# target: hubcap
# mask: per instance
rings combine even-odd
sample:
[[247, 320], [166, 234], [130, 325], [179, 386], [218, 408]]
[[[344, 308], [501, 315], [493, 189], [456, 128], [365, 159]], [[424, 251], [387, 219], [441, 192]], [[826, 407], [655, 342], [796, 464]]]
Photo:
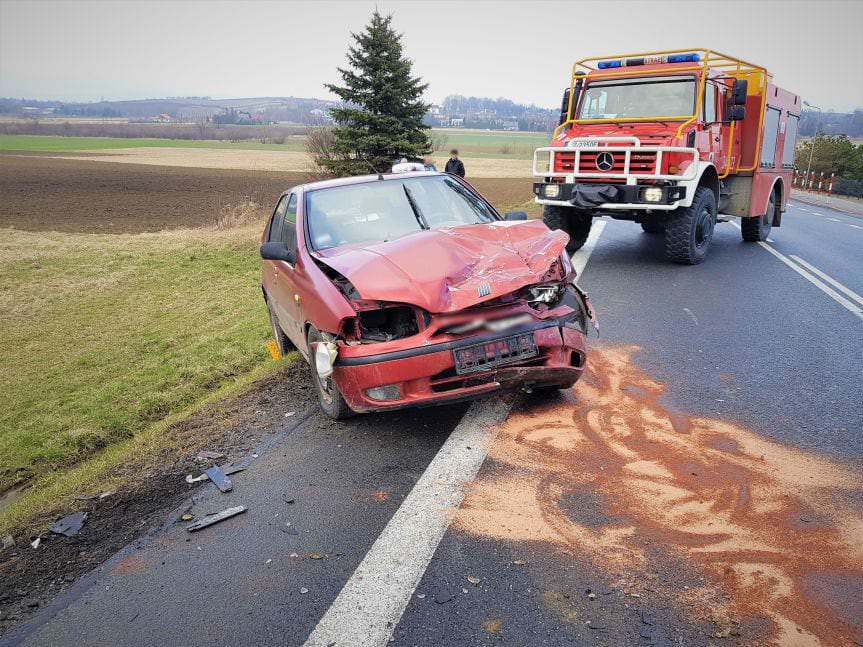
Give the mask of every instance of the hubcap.
[[707, 207], [704, 207], [699, 213], [696, 223], [695, 232], [695, 244], [697, 248], [701, 248], [711, 240], [713, 229], [713, 222], [712, 215]]

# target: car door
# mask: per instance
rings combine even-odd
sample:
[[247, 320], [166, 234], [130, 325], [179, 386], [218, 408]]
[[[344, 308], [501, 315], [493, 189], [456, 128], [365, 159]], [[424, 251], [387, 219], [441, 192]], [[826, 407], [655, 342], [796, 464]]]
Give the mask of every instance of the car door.
[[[283, 274], [289, 264], [283, 261], [263, 260], [263, 267], [262, 282], [270, 306], [284, 331], [288, 333], [288, 322], [290, 318], [285, 303], [291, 298], [291, 294], [286, 289]], [[284, 195], [280, 200], [274, 212], [266, 237], [266, 242], [277, 242], [282, 240], [285, 215], [290, 196]]]
[[[296, 263], [278, 262], [277, 280], [280, 299], [283, 309], [283, 316], [280, 320], [285, 333], [297, 347], [305, 347], [305, 341], [303, 333], [304, 322], [301, 316], [300, 298], [297, 286]], [[297, 193], [292, 193], [288, 197], [281, 230], [280, 239], [293, 254], [297, 257]]]

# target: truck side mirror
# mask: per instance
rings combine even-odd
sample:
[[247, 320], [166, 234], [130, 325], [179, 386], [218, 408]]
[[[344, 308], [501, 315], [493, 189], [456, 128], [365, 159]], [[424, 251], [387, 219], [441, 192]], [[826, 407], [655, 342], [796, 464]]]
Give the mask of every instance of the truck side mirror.
[[504, 219], [508, 221], [519, 221], [528, 220], [526, 211], [510, 211], [505, 214]]
[[737, 79], [733, 81], [732, 90], [732, 104], [735, 106], [745, 106], [748, 90], [748, 81], [745, 79]]
[[569, 109], [570, 89], [568, 86], [564, 91], [560, 110], [558, 126], [567, 121], [569, 117], [568, 111]]
[[729, 121], [741, 121], [745, 119], [745, 115], [746, 111], [745, 107], [741, 105], [732, 105], [729, 110], [729, 114], [728, 117]]
[[263, 243], [260, 248], [260, 254], [262, 259], [267, 260], [281, 260], [292, 264], [295, 263], [295, 253], [289, 249], [285, 243], [277, 241]]

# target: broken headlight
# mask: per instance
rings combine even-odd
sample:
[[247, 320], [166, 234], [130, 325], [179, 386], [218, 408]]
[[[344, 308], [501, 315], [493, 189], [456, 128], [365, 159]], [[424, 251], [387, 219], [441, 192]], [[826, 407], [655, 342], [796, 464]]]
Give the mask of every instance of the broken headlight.
[[544, 304], [549, 306], [556, 304], [559, 300], [563, 291], [563, 285], [559, 284], [548, 284], [544, 285], [537, 285], [529, 287], [525, 290], [524, 297], [529, 304], [534, 305]]

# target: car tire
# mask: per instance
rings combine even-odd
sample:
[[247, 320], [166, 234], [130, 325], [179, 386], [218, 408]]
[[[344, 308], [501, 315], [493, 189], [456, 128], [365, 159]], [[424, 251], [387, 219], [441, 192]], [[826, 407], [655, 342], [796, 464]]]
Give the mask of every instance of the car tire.
[[645, 233], [654, 234], [661, 234], [665, 232], [666, 228], [665, 223], [661, 223], [652, 221], [650, 222], [645, 222], [641, 223], [641, 227]]
[[766, 212], [762, 217], [750, 217], [741, 219], [741, 232], [743, 240], [747, 242], [753, 242], [766, 241], [771, 231], [772, 224], [776, 209], [776, 193], [774, 190], [770, 195]]
[[295, 349], [294, 345], [283, 331], [269, 302], [267, 305], [273, 336], [280, 354], [283, 357], [289, 352]]
[[592, 216], [574, 208], [549, 205], [544, 205], [543, 212], [543, 221], [549, 229], [566, 231], [570, 238], [565, 248], [569, 254], [573, 254], [584, 245], [589, 235], [592, 223]]
[[339, 420], [354, 416], [355, 412], [351, 409], [342, 396], [332, 376], [321, 379], [316, 370], [312, 346], [313, 342], [323, 341], [323, 336], [316, 328], [310, 326], [307, 335], [307, 344], [310, 370], [312, 379], [318, 393], [320, 405], [325, 414], [332, 419]]
[[665, 229], [665, 252], [668, 260], [677, 263], [694, 265], [702, 262], [706, 256], [712, 239], [717, 216], [716, 198], [712, 190], [706, 187], [697, 187], [691, 206], [679, 208], [673, 211]]

